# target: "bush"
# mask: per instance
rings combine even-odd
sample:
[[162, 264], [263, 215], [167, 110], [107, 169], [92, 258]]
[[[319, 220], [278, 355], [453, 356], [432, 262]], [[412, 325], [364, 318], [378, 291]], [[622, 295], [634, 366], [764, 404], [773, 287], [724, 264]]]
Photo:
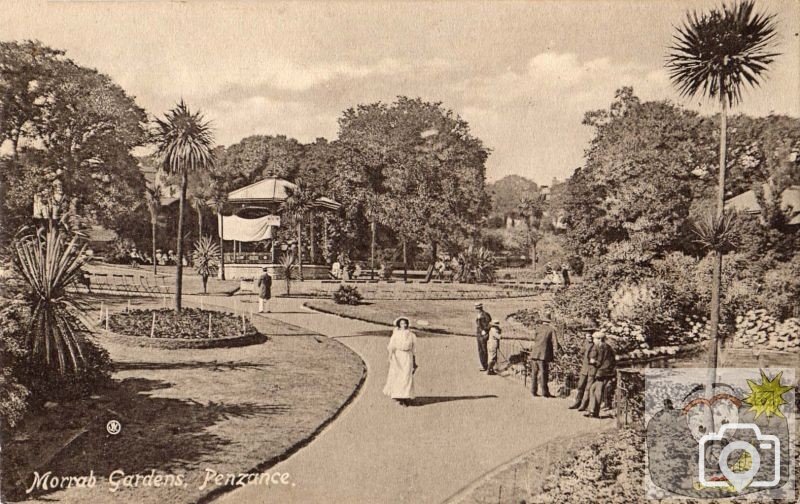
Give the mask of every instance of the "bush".
[[30, 312], [24, 303], [18, 300], [0, 299], [3, 307], [0, 311], [0, 372], [0, 421], [3, 427], [14, 427], [28, 408], [28, 400], [30, 392], [20, 381], [20, 374], [24, 369], [23, 359], [27, 354], [25, 347], [25, 335], [30, 316]]
[[336, 304], [357, 305], [361, 303], [364, 298], [355, 286], [341, 285], [338, 290], [333, 293], [333, 299]]

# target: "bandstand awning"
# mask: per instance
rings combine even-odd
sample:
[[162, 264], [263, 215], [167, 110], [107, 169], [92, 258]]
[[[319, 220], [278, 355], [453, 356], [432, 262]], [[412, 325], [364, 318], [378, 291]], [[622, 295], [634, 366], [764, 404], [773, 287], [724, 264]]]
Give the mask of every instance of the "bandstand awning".
[[[281, 203], [288, 199], [290, 192], [298, 186], [284, 179], [276, 177], [268, 177], [257, 182], [230, 192], [228, 198], [228, 203], [253, 205], [275, 203]], [[334, 210], [338, 209], [341, 205], [332, 199], [325, 197], [320, 197], [315, 202], [315, 207]]]

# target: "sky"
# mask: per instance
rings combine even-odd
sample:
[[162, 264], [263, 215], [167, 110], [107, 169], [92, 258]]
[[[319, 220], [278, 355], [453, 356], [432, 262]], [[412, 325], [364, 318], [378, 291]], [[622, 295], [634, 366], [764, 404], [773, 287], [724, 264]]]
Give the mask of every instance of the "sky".
[[[630, 85], [643, 100], [664, 99], [710, 114], [716, 111], [715, 103], [678, 97], [663, 67], [674, 30], [689, 10], [719, 6], [719, 1], [659, 1], [401, 2], [288, 3], [244, 1], [0, 1], [0, 41], [34, 39], [65, 51], [72, 60], [110, 75], [152, 115], [161, 115], [182, 98], [212, 119], [217, 142], [229, 146], [247, 136], [284, 134], [307, 143], [319, 137], [335, 139], [342, 111], [361, 103], [392, 102], [399, 94], [439, 102], [461, 116], [492, 152], [487, 164], [487, 179], [493, 181], [510, 174], [523, 175], [543, 185], [568, 176], [580, 165], [593, 131], [580, 123], [585, 112], [609, 106], [617, 88]], [[734, 113], [800, 115], [800, 1], [759, 1], [758, 8], [777, 15], [779, 56], [762, 87], [747, 92]]]

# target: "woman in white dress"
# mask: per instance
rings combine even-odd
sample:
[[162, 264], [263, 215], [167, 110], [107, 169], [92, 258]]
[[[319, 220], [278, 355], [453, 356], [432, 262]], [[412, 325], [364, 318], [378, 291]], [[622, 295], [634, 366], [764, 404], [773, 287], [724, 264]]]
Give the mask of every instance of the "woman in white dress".
[[394, 322], [395, 326], [387, 348], [389, 353], [389, 369], [386, 384], [383, 390], [384, 394], [394, 399], [403, 406], [408, 406], [410, 401], [414, 398], [413, 375], [416, 368], [415, 354], [416, 344], [416, 335], [409, 330], [409, 319], [405, 317], [399, 317]]

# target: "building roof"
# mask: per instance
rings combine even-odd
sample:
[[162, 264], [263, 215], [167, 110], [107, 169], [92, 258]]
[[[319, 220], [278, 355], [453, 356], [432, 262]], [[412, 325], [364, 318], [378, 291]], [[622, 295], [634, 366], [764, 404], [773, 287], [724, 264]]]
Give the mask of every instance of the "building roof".
[[[259, 203], [282, 202], [289, 198], [289, 192], [298, 186], [286, 180], [277, 177], [271, 176], [249, 185], [235, 190], [228, 193], [228, 202], [233, 203]], [[321, 197], [316, 200], [316, 206], [322, 208], [337, 209], [341, 206], [338, 202], [326, 197]]]
[[[750, 190], [729, 199], [725, 203], [726, 208], [747, 213], [760, 213], [760, 207], [754, 190]], [[789, 224], [800, 224], [800, 186], [790, 186], [781, 193], [781, 208], [785, 210], [792, 207], [792, 214]], [[764, 183], [762, 187], [766, 198], [770, 198], [772, 190], [770, 184]]]

